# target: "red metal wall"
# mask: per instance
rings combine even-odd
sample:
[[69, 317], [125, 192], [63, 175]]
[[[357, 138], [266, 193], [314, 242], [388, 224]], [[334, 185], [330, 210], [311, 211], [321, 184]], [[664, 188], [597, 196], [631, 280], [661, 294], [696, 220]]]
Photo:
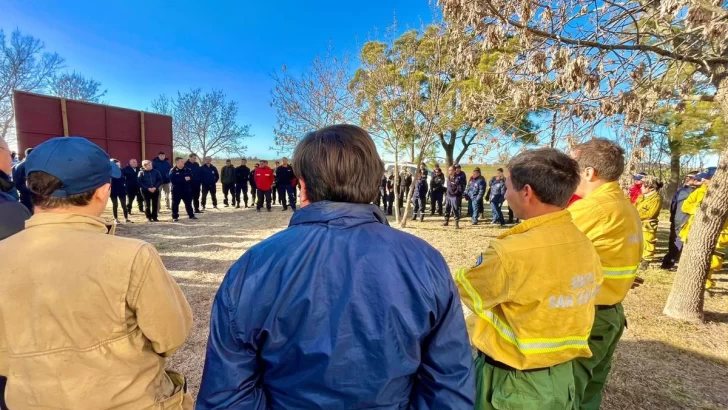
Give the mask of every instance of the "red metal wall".
[[[142, 158], [141, 112], [122, 108], [70, 100], [66, 100], [66, 107], [69, 136], [82, 136], [97, 144], [112, 157], [120, 160], [123, 166], [131, 157], [139, 160], [155, 158], [159, 151], [164, 151], [169, 159], [173, 156], [172, 131], [172, 117], [144, 112], [144, 121], [146, 158]], [[14, 103], [17, 139], [20, 154], [28, 147], [33, 147], [51, 138], [64, 135], [61, 98], [14, 91]]]

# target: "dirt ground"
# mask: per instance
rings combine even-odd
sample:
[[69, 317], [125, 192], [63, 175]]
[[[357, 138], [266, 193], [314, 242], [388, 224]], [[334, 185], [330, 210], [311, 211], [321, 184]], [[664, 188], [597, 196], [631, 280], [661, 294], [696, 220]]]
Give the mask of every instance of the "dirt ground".
[[[716, 278], [717, 287], [706, 299], [705, 307], [707, 322], [702, 325], [679, 323], [666, 318], [661, 313], [673, 279], [673, 273], [652, 269], [642, 273], [646, 284], [630, 293], [624, 303], [629, 325], [617, 351], [613, 368], [608, 384], [602, 409], [614, 410], [633, 409], [728, 409], [728, 276], [725, 272]], [[156, 246], [167, 268], [183, 289], [194, 312], [195, 325], [193, 331], [184, 347], [169, 362], [168, 366], [186, 374], [193, 396], [197, 393], [204, 361], [211, 305], [218, 287], [226, 271], [247, 249], [276, 232], [286, 228], [292, 214], [275, 205], [271, 213], [256, 213], [253, 208], [236, 210], [222, 207], [222, 195], [218, 192], [221, 210], [209, 210], [200, 216], [200, 221], [191, 221], [183, 217], [179, 223], [171, 223], [171, 212], [163, 210], [158, 224], [149, 224], [137, 209], [131, 218], [136, 223], [117, 226], [117, 235], [143, 239]], [[441, 251], [453, 272], [459, 267], [473, 265], [476, 256], [502, 229], [483, 225], [473, 226], [463, 222], [464, 229], [457, 231], [441, 227], [442, 218], [428, 218], [422, 223], [412, 221], [406, 231], [424, 239]], [[661, 256], [666, 246], [663, 234], [657, 255]], [[105, 217], [111, 218], [110, 207]]]

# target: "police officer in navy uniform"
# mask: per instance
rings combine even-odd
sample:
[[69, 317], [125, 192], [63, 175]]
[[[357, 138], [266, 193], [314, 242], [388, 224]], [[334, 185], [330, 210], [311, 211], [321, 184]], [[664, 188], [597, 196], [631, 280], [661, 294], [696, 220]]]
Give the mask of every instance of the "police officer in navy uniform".
[[210, 194], [212, 201], [213, 208], [218, 210], [217, 206], [216, 185], [220, 178], [218, 170], [212, 163], [212, 158], [208, 156], [204, 158], [204, 163], [200, 168], [200, 179], [202, 187], [202, 198], [201, 200], [202, 210], [205, 210], [208, 192]]
[[[235, 197], [237, 205], [236, 208], [240, 208], [241, 198], [241, 192], [243, 193], [243, 197], [245, 208], [248, 208], [248, 184], [250, 180], [251, 176], [251, 171], [249, 167], [247, 167], [247, 160], [243, 158], [240, 166], [236, 167], [235, 171], [236, 179], [236, 188]], [[255, 192], [253, 192], [253, 198], [255, 198]]]
[[189, 154], [189, 158], [185, 164], [185, 168], [190, 169], [191, 173], [190, 189], [193, 207], [195, 213], [204, 213], [200, 209], [201, 179], [200, 181], [200, 165], [198, 161], [198, 156], [194, 153]]
[[443, 226], [449, 226], [450, 215], [454, 216], [455, 224], [455, 228], [459, 230], [459, 222], [461, 214], [460, 210], [462, 203], [462, 199], [464, 188], [457, 173], [457, 168], [453, 166], [448, 169], [449, 173], [449, 177], [447, 181], [447, 200], [445, 212], [445, 221]]
[[435, 214], [437, 208], [438, 215], [443, 216], [443, 197], [445, 190], [445, 185], [446, 179], [438, 165], [435, 169], [431, 182], [430, 190], [431, 210], [431, 215]]
[[175, 160], [175, 166], [170, 170], [169, 177], [171, 184], [172, 206], [172, 217], [174, 222], [177, 222], [179, 218], [179, 202], [183, 201], [189, 219], [197, 219], [193, 211], [191, 191], [192, 179], [192, 171], [185, 167], [185, 160], [178, 156]]

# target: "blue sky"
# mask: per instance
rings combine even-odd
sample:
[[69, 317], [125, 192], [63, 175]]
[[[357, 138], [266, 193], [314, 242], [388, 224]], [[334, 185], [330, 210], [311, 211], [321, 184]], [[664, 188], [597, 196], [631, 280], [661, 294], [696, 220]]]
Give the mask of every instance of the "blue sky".
[[152, 100], [162, 93], [171, 94], [192, 88], [221, 89], [239, 104], [241, 122], [251, 124], [255, 137], [247, 141], [249, 156], [276, 156], [269, 148], [273, 143], [272, 127], [275, 123], [275, 111], [268, 105], [272, 83], [268, 74], [285, 64], [293, 73], [305, 69], [315, 55], [324, 53], [331, 41], [335, 52], [355, 54], [358, 47], [374, 35], [376, 29], [385, 29], [396, 18], [401, 30], [432, 21], [432, 12], [427, 0], [371, 0], [360, 2], [323, 0], [301, 1], [286, 0], [270, 1], [187, 1], [163, 2], [128, 0], [123, 2], [83, 1], [64, 2], [45, 0], [4, 0], [0, 10], [0, 27], [7, 33], [17, 28], [44, 41], [48, 50], [57, 52], [66, 59], [66, 67], [100, 81], [108, 91], [104, 99], [108, 104], [137, 109], [148, 109]]

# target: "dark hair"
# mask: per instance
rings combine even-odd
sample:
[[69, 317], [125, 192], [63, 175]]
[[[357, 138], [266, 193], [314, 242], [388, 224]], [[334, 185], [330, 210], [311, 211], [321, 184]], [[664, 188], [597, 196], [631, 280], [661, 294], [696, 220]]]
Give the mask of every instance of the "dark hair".
[[226, 159], [226, 164], [228, 162], [232, 162], [231, 159]]
[[497, 171], [502, 173], [503, 171], [504, 173], [504, 169], [502, 168], [497, 168]]
[[33, 150], [33, 148], [27, 148], [24, 152], [25, 157], [27, 157]]
[[27, 185], [31, 193], [31, 200], [34, 205], [40, 208], [47, 209], [63, 208], [74, 206], [84, 206], [88, 205], [93, 197], [96, 190], [84, 193], [70, 195], [64, 198], [55, 197], [51, 196], [52, 193], [63, 186], [62, 182], [54, 176], [42, 171], [34, 171], [29, 174], [27, 178]]
[[549, 148], [543, 148], [535, 150], [529, 150], [518, 155], [509, 161], [507, 165], [510, 180], [513, 187], [516, 191], [522, 190], [525, 185], [529, 185], [541, 202], [561, 207], [565, 207], [578, 186], [580, 180], [579, 163], [567, 155], [555, 149]]
[[183, 160], [183, 158], [181, 157], [177, 157], [173, 160], [176, 162], [180, 161], [178, 160]]
[[595, 169], [598, 178], [609, 182], [617, 181], [624, 172], [624, 158], [625, 150], [610, 140], [597, 138], [575, 146], [572, 150], [572, 154], [578, 163], [582, 171], [589, 167]]
[[329, 201], [367, 204], [373, 202], [378, 195], [381, 172], [384, 165], [368, 132], [354, 125], [340, 124], [323, 128], [307, 134], [296, 147], [293, 157], [293, 170], [305, 181], [307, 194], [310, 202]]
[[194, 157], [198, 157], [197, 154], [193, 153], [190, 153], [188, 157], [189, 159], [190, 157], [190, 159]]

